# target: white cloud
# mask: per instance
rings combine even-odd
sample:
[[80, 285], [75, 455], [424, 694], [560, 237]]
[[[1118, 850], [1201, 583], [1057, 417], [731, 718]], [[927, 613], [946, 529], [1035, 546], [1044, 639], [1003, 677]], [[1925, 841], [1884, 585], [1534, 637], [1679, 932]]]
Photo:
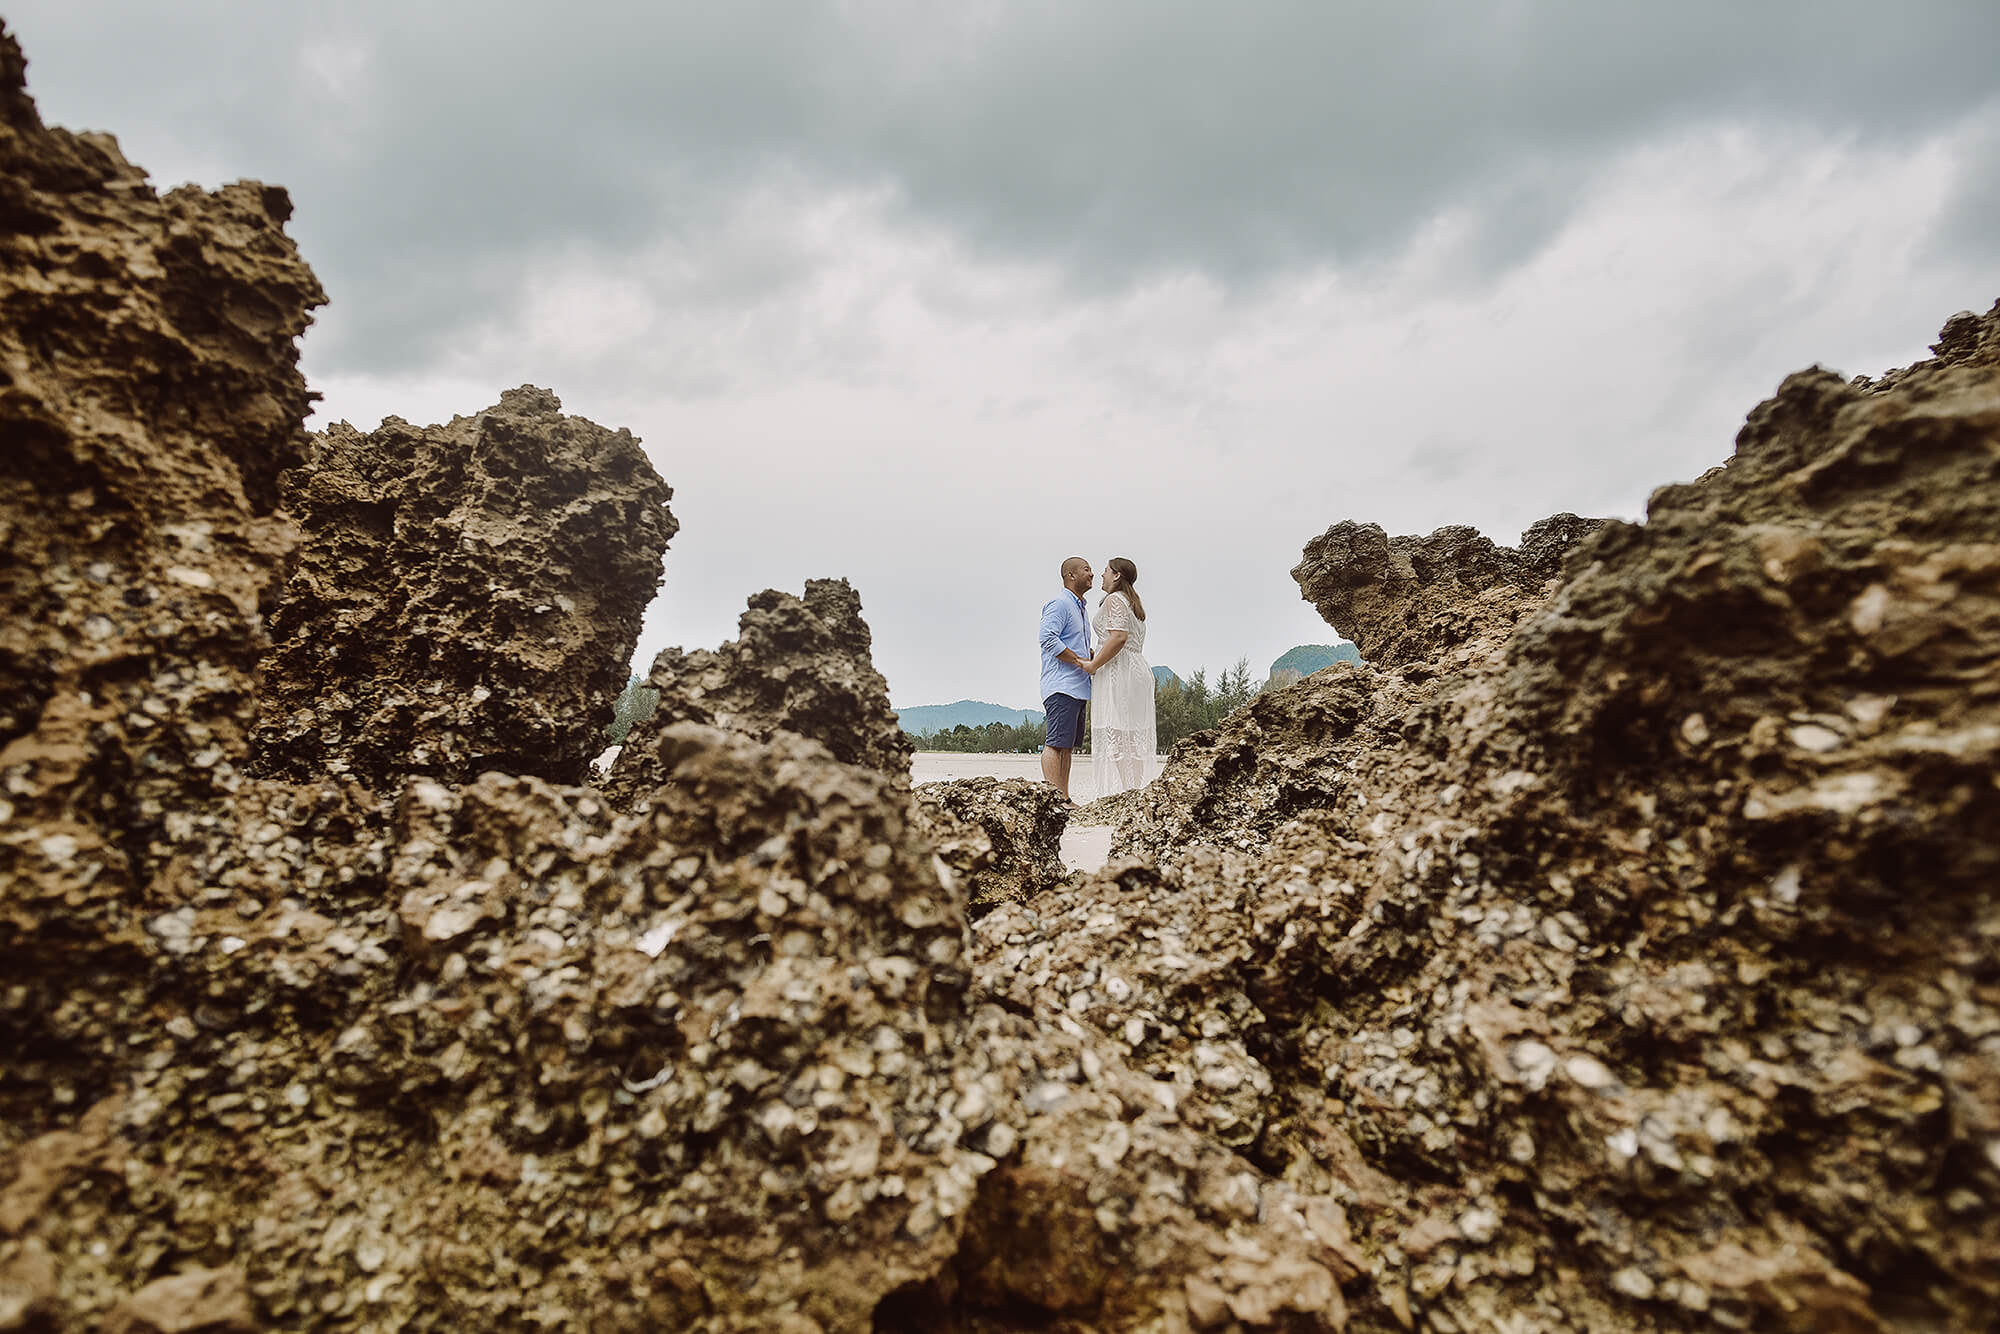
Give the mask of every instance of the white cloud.
[[644, 646], [724, 640], [750, 591], [843, 573], [857, 582], [898, 704], [971, 697], [1034, 704], [1033, 616], [1065, 554], [1135, 558], [1153, 612], [1152, 659], [1184, 670], [1248, 655], [1259, 670], [1291, 644], [1330, 637], [1286, 576], [1305, 541], [1336, 520], [1359, 517], [1401, 532], [1469, 522], [1504, 540], [1558, 508], [1637, 517], [1651, 488], [1721, 462], [1744, 413], [1788, 371], [1819, 358], [1858, 372], [1913, 358], [1944, 316], [1996, 284], [1927, 257], [1923, 237], [1952, 196], [1963, 136], [1941, 136], [1906, 154], [1787, 132], [1711, 128], [1647, 143], [1608, 165], [1548, 245], [1505, 274], [1481, 274], [1465, 257], [1478, 238], [1464, 217], [1438, 216], [1388, 261], [1236, 288], [1188, 271], [1115, 292], [1076, 287], [1057, 264], [994, 261], [914, 218], [886, 191], [825, 195], [799, 183], [746, 196], [706, 234], [665, 237], [630, 256], [573, 253], [534, 267], [512, 314], [453, 359], [449, 391], [324, 380], [329, 402], [454, 399], [467, 412], [523, 378], [556, 386], [569, 410], [635, 429], [672, 485], [683, 524]]
[[1142, 565], [1156, 662], [1216, 667], [1328, 636], [1286, 577], [1304, 541], [1343, 517], [1410, 532], [1467, 521], [1503, 539], [1558, 508], [1638, 515], [1651, 488], [1722, 460], [1745, 411], [1787, 372], [1814, 360], [1866, 372], [1915, 358], [1945, 316], [2000, 292], [1990, 203], [2000, 177], [2000, 11], [1988, 0], [1911, 0], [1890, 24], [1865, 0], [1632, 7], [1536, 0], [1483, 10], [1429, 0], [1394, 6], [916, 5], [889, 0], [796, 6], [465, 7], [359, 0], [333, 11], [210, 0], [165, 7], [114, 0], [18, 0], [12, 12], [48, 119], [113, 129], [162, 182], [260, 177], [293, 187], [296, 235], [334, 297], [303, 351], [330, 418], [444, 420], [525, 381], [555, 388], [570, 410], [644, 436], [684, 520], [645, 645], [721, 641], [750, 591], [844, 573], [860, 587], [898, 703], [973, 697], [1032, 704], [1031, 621], [1063, 554], [1129, 555]]

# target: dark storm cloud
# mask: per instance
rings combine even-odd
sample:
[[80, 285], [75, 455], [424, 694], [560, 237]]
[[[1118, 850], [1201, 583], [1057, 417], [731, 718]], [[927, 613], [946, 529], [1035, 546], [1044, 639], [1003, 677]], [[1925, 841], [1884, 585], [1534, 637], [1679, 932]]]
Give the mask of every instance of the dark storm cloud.
[[[52, 120], [85, 107], [84, 122], [120, 130], [138, 159], [158, 136], [203, 165], [289, 184], [301, 207], [296, 232], [336, 298], [314, 354], [331, 371], [426, 365], [472, 320], [504, 314], [524, 267], [570, 248], [614, 255], [661, 238], [713, 236], [743, 188], [779, 175], [825, 188], [886, 189], [913, 219], [943, 226], [979, 252], [1056, 261], [1078, 284], [1115, 286], [1161, 271], [1200, 270], [1234, 286], [1319, 261], [1364, 262], [1397, 246], [1442, 209], [1462, 213], [1474, 266], [1492, 273], [1534, 250], [1566, 218], [1589, 171], [1625, 147], [1680, 128], [1729, 121], [1794, 126], [1868, 142], [1913, 141], [1994, 104], [2000, 8], [1993, 0], [1678, 4], [1547, 3], [1215, 4], [845, 5], [177, 4], [34, 0], [9, 11]], [[1967, 217], [2000, 190], [2000, 165], [1991, 153], [1962, 190]], [[1937, 241], [1990, 261], [1994, 229], [1964, 224]], [[742, 272], [745, 284], [793, 281], [780, 266]], [[705, 294], [720, 306], [759, 295], [723, 284]]]

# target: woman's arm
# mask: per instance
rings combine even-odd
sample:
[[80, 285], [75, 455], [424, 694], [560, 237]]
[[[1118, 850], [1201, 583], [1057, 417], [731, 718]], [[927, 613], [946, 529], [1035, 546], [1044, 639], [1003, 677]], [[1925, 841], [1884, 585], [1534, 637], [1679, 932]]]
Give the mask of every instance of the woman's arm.
[[1089, 662], [1082, 664], [1084, 671], [1094, 674], [1118, 655], [1125, 645], [1129, 637], [1128, 632], [1120, 630], [1108, 631], [1097, 652]]

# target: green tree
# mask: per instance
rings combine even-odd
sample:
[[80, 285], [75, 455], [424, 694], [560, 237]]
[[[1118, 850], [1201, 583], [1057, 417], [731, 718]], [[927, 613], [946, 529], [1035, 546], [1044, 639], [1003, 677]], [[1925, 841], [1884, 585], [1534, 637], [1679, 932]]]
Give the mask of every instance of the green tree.
[[1245, 656], [1223, 672], [1212, 686], [1205, 668], [1197, 669], [1179, 682], [1165, 680], [1156, 685], [1156, 728], [1162, 751], [1188, 736], [1213, 727], [1255, 697], [1257, 690], [1250, 680], [1248, 661]]
[[918, 751], [961, 753], [1031, 753], [1040, 750], [1044, 737], [1043, 727], [1037, 723], [1010, 724], [996, 721], [976, 727], [960, 724], [952, 728], [926, 733], [911, 733], [911, 740]]
[[[1166, 678], [1156, 682], [1155, 701], [1157, 742], [1162, 751], [1188, 736], [1213, 727], [1257, 696], [1264, 683], [1252, 680], [1246, 656], [1222, 672], [1211, 685], [1206, 668], [1197, 669], [1183, 679]], [[1042, 748], [1045, 734], [1041, 723], [1009, 724], [997, 722], [974, 728], [964, 724], [945, 730], [910, 735], [918, 751], [969, 753], [1032, 753]], [[1088, 721], [1087, 717], [1081, 753], [1089, 753]]]

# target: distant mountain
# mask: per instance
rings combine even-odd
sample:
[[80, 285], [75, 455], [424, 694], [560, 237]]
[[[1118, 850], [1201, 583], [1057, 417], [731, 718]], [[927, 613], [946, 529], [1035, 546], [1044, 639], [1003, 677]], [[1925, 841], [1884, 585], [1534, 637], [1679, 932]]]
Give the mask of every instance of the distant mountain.
[[962, 700], [948, 704], [912, 706], [895, 710], [902, 729], [908, 733], [931, 733], [959, 726], [977, 727], [996, 722], [1012, 725], [1025, 723], [1041, 724], [1044, 715], [1038, 711], [1007, 708], [982, 701]]
[[1181, 684], [1181, 680], [1171, 668], [1164, 666], [1154, 666], [1152, 670], [1156, 685], [1156, 689], [1160, 686], [1171, 683], [1177, 686]]
[[1293, 647], [1273, 663], [1264, 690], [1282, 688], [1337, 662], [1346, 661], [1361, 662], [1358, 647], [1350, 642], [1343, 641], [1334, 645], [1302, 645]]
[[1333, 645], [1296, 645], [1272, 663], [1272, 673], [1285, 669], [1297, 670], [1303, 677], [1340, 661], [1361, 661], [1357, 645], [1344, 641]]

